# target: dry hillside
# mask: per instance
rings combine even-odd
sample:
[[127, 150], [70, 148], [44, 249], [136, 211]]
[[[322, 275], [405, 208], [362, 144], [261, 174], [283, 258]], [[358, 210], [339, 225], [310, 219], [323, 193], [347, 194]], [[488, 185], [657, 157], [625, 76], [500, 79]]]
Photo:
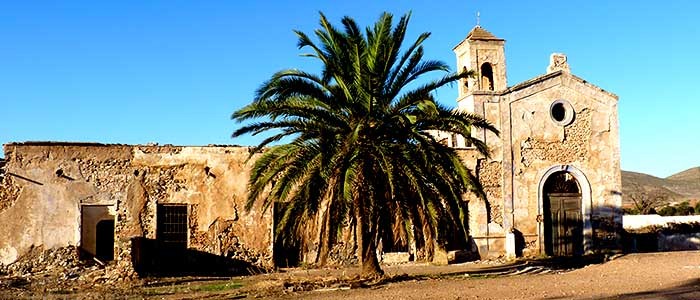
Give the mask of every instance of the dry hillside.
[[653, 199], [657, 199], [660, 205], [688, 200], [692, 202], [700, 198], [700, 167], [696, 167], [672, 175], [665, 178], [661, 178], [646, 174], [627, 171], [622, 171], [623, 207], [632, 207], [632, 198], [645, 196]]

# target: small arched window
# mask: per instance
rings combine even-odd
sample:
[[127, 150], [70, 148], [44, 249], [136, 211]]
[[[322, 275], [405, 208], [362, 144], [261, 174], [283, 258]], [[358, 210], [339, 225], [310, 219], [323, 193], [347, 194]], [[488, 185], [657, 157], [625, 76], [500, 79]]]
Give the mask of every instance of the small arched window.
[[[468, 78], [464, 78], [463, 80], [462, 78], [462, 89], [464, 93], [466, 93], [468, 92], [469, 84]], [[462, 72], [465, 73], [468, 71], [466, 67], [463, 67]]]
[[491, 64], [487, 62], [481, 65], [481, 88], [487, 90], [493, 91], [494, 89], [493, 76], [493, 70]]

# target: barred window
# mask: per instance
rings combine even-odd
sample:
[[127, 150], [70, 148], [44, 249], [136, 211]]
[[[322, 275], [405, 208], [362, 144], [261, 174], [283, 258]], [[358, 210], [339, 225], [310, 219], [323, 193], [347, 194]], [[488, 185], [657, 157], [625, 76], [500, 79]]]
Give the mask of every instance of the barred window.
[[157, 209], [157, 239], [164, 247], [173, 248], [185, 249], [187, 246], [187, 236], [188, 224], [187, 205], [158, 204]]

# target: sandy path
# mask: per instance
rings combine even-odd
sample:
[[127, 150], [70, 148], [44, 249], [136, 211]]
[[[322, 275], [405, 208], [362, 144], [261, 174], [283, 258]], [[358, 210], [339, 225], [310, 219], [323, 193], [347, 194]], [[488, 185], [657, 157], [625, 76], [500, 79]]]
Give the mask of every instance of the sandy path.
[[285, 296], [285, 298], [322, 299], [592, 299], [606, 298], [623, 299], [700, 299], [700, 251], [689, 251], [677, 252], [630, 254], [604, 264], [592, 265], [574, 271], [558, 274], [523, 275], [490, 278], [477, 278], [457, 277], [446, 279], [431, 279], [393, 283], [370, 289], [356, 289], [324, 292], [314, 291]]

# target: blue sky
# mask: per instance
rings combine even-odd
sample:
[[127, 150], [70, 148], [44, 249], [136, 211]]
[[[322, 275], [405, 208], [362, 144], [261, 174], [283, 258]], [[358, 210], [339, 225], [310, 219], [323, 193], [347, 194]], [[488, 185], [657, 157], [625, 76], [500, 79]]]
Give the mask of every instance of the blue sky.
[[[289, 1], [135, 1], [21, 1], [0, 3], [0, 143], [35, 140], [84, 141], [131, 144], [152, 142], [186, 145], [226, 144], [252, 145], [261, 139], [256, 137], [229, 138], [236, 125], [229, 117], [231, 113], [250, 101], [256, 88], [274, 72], [286, 68], [317, 70], [317, 64], [299, 56], [293, 29], [310, 33], [317, 27], [319, 10], [337, 23], [343, 15], [353, 16], [361, 25], [370, 25], [383, 10], [399, 15], [411, 10], [410, 38], [425, 30], [433, 33], [426, 43], [426, 57], [454, 64], [453, 46], [463, 39], [476, 22], [476, 12], [481, 11], [481, 26], [506, 40], [507, 72], [511, 85], [544, 73], [551, 52], [566, 52], [573, 73], [619, 96], [622, 168], [663, 177], [700, 164], [697, 114], [700, 110], [699, 58], [697, 54], [700, 41], [697, 1]], [[454, 107], [456, 94], [455, 88], [445, 88], [437, 94], [441, 102]]]

